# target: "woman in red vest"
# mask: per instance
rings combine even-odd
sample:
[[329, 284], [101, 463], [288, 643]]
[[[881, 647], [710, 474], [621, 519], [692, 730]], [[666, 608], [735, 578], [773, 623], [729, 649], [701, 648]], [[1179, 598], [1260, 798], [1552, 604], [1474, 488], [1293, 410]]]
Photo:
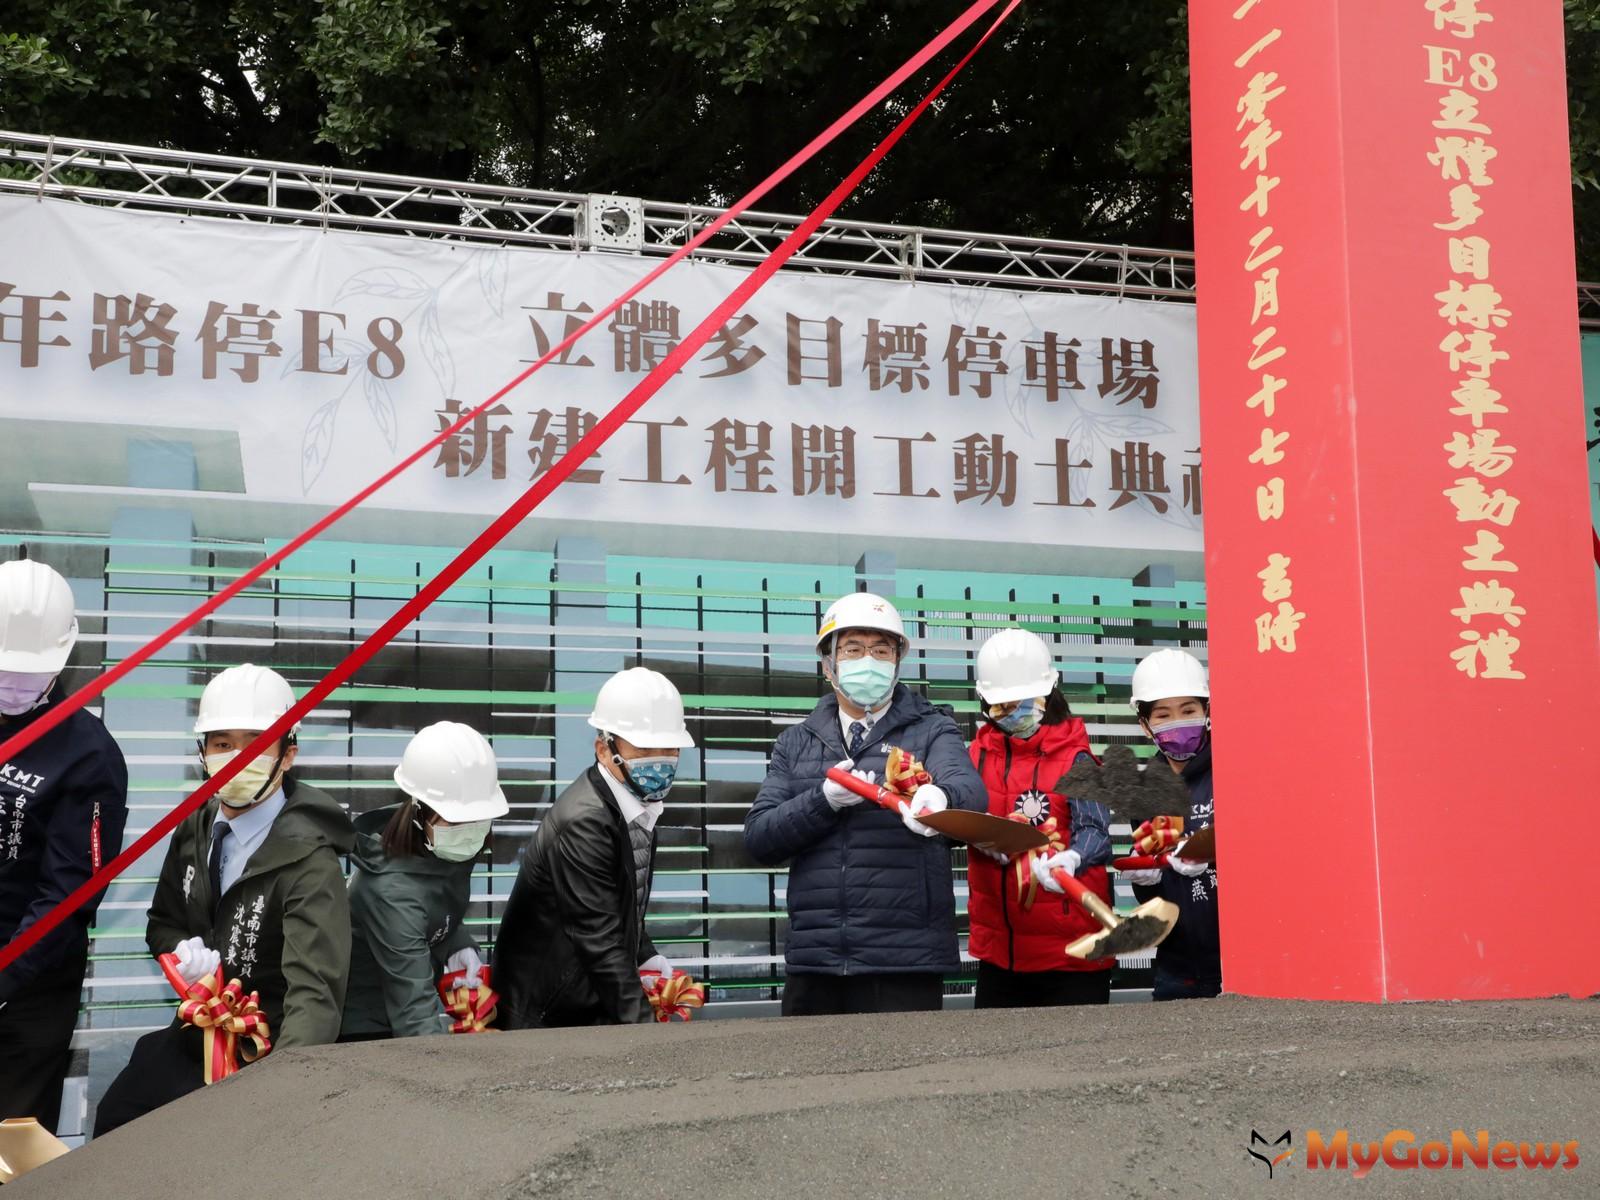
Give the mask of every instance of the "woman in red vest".
[[[1080, 755], [1091, 755], [1084, 722], [1070, 713], [1048, 647], [1037, 635], [1021, 629], [1007, 629], [995, 635], [979, 650], [976, 686], [984, 705], [981, 726], [969, 750], [987, 788], [990, 814], [1027, 821], [1052, 836], [1048, 853], [1109, 904], [1112, 899], [1106, 866], [1112, 858], [1106, 811], [1099, 804], [1068, 800], [1055, 788]], [[1081, 908], [1036, 884], [1027, 855], [1010, 862], [996, 852], [974, 850], [969, 859], [970, 953], [978, 960], [976, 1008], [1108, 1003], [1113, 959], [1086, 961], [1067, 957], [1065, 945], [1099, 927]]]

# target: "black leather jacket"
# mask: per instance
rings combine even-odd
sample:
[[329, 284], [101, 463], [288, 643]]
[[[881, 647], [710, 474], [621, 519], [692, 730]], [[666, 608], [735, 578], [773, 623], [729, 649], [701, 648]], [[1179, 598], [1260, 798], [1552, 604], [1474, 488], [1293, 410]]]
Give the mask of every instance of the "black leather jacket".
[[593, 765], [560, 795], [527, 847], [501, 923], [493, 960], [493, 984], [500, 993], [499, 1025], [505, 1029], [645, 1022], [652, 1016], [638, 976], [638, 966], [657, 953], [638, 918], [631, 847], [622, 815], [598, 765]]

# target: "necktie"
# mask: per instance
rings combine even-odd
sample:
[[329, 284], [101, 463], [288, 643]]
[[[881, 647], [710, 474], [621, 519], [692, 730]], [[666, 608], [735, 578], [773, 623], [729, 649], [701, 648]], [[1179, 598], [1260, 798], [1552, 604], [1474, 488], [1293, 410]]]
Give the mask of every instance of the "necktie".
[[219, 905], [222, 893], [222, 843], [229, 829], [229, 822], [219, 818], [214, 822], [211, 832], [211, 841], [208, 868], [213, 913]]
[[858, 755], [865, 741], [868, 727], [861, 721], [853, 721], [849, 727], [849, 736], [848, 753], [853, 760]]

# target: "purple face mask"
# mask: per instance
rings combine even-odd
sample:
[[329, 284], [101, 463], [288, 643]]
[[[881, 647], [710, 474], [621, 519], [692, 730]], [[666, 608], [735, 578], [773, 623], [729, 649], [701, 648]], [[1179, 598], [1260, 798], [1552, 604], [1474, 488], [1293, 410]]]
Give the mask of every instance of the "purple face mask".
[[1159, 748], [1168, 759], [1182, 761], [1193, 758], [1204, 745], [1209, 732], [1209, 717], [1200, 717], [1170, 723], [1152, 731], [1153, 738]]

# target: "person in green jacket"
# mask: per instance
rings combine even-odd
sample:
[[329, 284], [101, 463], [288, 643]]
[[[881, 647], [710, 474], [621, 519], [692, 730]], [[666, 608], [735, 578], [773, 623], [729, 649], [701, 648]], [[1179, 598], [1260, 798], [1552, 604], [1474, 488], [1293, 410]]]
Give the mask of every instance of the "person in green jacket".
[[510, 811], [498, 782], [495, 756], [486, 738], [467, 725], [446, 721], [423, 728], [408, 744], [393, 777], [407, 798], [404, 802], [367, 813], [356, 819], [357, 840], [349, 892], [353, 933], [351, 971], [340, 1041], [443, 1034], [447, 1021], [435, 986], [445, 972], [465, 971], [464, 983], [476, 982], [483, 965], [477, 944], [464, 927], [474, 860], [482, 850], [494, 819]]
[[[354, 831], [346, 814], [329, 795], [296, 780], [290, 772], [298, 750], [293, 731], [252, 761], [174, 831], [148, 913], [147, 942], [152, 955], [175, 954], [178, 973], [187, 985], [206, 978], [220, 968], [224, 982], [238, 978], [246, 994], [257, 991], [274, 1050], [333, 1043], [339, 1032], [350, 958], [350, 917], [340, 858], [354, 846]], [[172, 1025], [143, 1037], [97, 1107], [95, 1137], [205, 1085], [204, 1040], [201, 1031], [176, 1019]], [[246, 664], [222, 671], [203, 691], [196, 725], [204, 774], [216, 773], [295, 703], [288, 681], [269, 669]]]

